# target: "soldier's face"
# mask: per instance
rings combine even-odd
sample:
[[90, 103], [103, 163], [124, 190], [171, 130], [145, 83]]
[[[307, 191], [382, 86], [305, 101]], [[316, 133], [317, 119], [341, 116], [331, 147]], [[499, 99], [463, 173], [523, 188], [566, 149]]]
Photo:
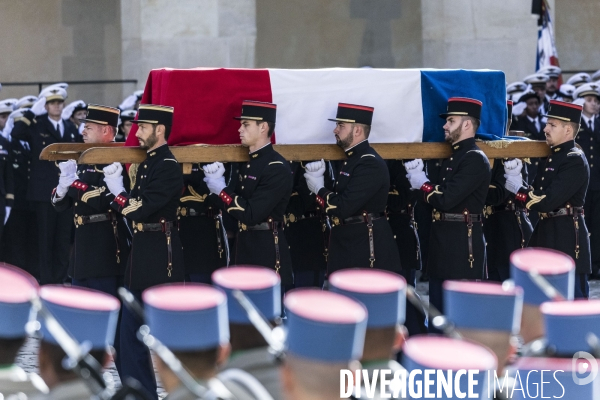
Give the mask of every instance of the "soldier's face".
[[561, 121], [557, 119], [553, 118], [548, 118], [544, 131], [546, 137], [546, 141], [549, 146], [555, 146], [559, 144], [563, 143], [569, 139], [567, 129], [567, 124], [565, 124]]
[[54, 117], [55, 119], [60, 118], [64, 107], [64, 101], [58, 100], [53, 100], [45, 104], [45, 108], [48, 113], [49, 117]]
[[250, 120], [240, 120], [240, 128], [238, 129], [240, 140], [242, 145], [246, 147], [251, 147], [258, 143], [261, 137], [261, 125], [264, 125], [258, 121]]
[[8, 117], [11, 114], [9, 113], [0, 113], [0, 130], [2, 130], [5, 128]]
[[590, 95], [589, 96], [585, 96], [585, 101], [583, 107], [583, 112], [588, 116], [594, 115], [598, 114], [598, 113], [600, 109], [600, 101], [597, 96]]
[[124, 137], [127, 138], [129, 134], [133, 124], [131, 121], [124, 121], [122, 129], [123, 129]]
[[85, 122], [84, 129], [82, 133], [82, 136], [85, 143], [105, 143], [110, 141], [113, 139], [108, 137], [107, 132], [107, 126], [89, 122]]
[[72, 123], [73, 121], [78, 128], [80, 124], [81, 124], [81, 121], [80, 120], [85, 118], [86, 116], [86, 111], [84, 110], [79, 110], [73, 114], [72, 119], [71, 117]]
[[158, 139], [156, 135], [156, 126], [152, 124], [143, 123], [138, 124], [138, 129], [136, 133], [140, 147], [145, 150], [151, 149], [157, 143]]
[[535, 86], [534, 88], [533, 86], [533, 91], [536, 92], [536, 93], [540, 99], [543, 99], [545, 97], [546, 93], [546, 86]]
[[341, 122], [336, 122], [336, 127], [333, 132], [335, 133], [336, 144], [344, 150], [348, 148], [353, 144], [354, 136], [354, 124]]
[[537, 98], [531, 98], [527, 100], [526, 114], [531, 117], [534, 118], [538, 116], [539, 112], [539, 106], [540, 104]]
[[456, 116], [448, 116], [446, 119], [446, 123], [443, 127], [445, 136], [445, 141], [452, 144], [457, 142], [460, 138], [462, 133], [462, 128], [463, 118]]
[[550, 77], [548, 81], [546, 83], [546, 92], [550, 94], [554, 94], [556, 92], [558, 84], [558, 78], [552, 77]]

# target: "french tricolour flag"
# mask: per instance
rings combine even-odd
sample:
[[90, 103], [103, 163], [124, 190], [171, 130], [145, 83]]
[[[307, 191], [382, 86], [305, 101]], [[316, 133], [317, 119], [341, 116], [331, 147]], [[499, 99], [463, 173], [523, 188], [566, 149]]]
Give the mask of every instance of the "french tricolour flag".
[[[338, 102], [375, 107], [370, 141], [374, 143], [426, 142], [443, 141], [443, 121], [438, 115], [446, 110], [447, 99], [454, 96], [474, 98], [483, 101], [482, 118], [479, 134], [482, 138], [491, 139], [503, 136], [506, 122], [505, 76], [502, 71], [479, 70], [383, 69], [191, 69], [187, 70], [161, 69], [151, 71], [146, 86], [142, 103], [174, 106], [174, 118], [169, 145], [212, 144], [239, 144], [239, 122], [232, 118], [240, 115], [242, 100], [253, 100], [277, 103], [277, 121], [273, 141], [279, 144], [335, 144], [333, 132], [335, 125], [327, 119], [335, 117]], [[138, 145], [133, 134], [128, 137], [128, 145]]]

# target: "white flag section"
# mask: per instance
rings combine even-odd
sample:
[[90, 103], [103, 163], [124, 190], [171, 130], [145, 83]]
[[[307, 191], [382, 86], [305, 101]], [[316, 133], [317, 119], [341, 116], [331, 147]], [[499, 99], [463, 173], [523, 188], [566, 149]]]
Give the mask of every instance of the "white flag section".
[[375, 143], [421, 142], [424, 128], [421, 92], [421, 71], [417, 69], [349, 69], [333, 68], [312, 70], [269, 69], [272, 97], [273, 103], [277, 104], [276, 140], [278, 144], [332, 144], [336, 142], [333, 132], [336, 124], [328, 118], [335, 118], [338, 103], [348, 103], [374, 107], [373, 121], [369, 141]]

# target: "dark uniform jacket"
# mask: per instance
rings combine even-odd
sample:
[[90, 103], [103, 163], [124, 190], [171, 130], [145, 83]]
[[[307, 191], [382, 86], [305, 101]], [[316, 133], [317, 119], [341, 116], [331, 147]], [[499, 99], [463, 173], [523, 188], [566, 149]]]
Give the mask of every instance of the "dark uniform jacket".
[[31, 167], [27, 198], [30, 201], [36, 201], [47, 202], [51, 195], [54, 188], [57, 186], [60, 170], [53, 161], [45, 161], [38, 159], [42, 149], [51, 144], [58, 143], [83, 142], [82, 138], [74, 124], [68, 120], [63, 120], [64, 130], [62, 137], [56, 130], [46, 114], [34, 118], [32, 111], [25, 111], [23, 120], [16, 121], [11, 135], [16, 139], [29, 142], [31, 150]]
[[[583, 152], [575, 146], [574, 142], [570, 141], [553, 147], [551, 154], [541, 165], [534, 183], [532, 187], [520, 189], [515, 198], [532, 212], [545, 213], [568, 207], [583, 207], [590, 174], [588, 163]], [[543, 247], [561, 251], [569, 255], [576, 261], [576, 273], [591, 273], [590, 246], [587, 228], [583, 217], [575, 219], [572, 215], [559, 216], [547, 218], [542, 213], [528, 245], [532, 247]], [[579, 250], [577, 254], [576, 250], [577, 242], [579, 243]]]
[[[192, 173], [183, 175], [184, 183], [184, 191], [180, 199], [178, 216], [180, 236], [184, 251], [185, 274], [202, 273], [211, 273], [217, 269], [226, 265], [228, 256], [223, 232], [222, 222], [218, 218], [220, 212], [214, 196], [209, 196], [210, 192], [204, 180], [205, 175], [203, 170], [199, 164], [192, 164]], [[225, 166], [230, 169], [229, 165]]]
[[[522, 205], [515, 203], [513, 194], [505, 188], [504, 159], [495, 159], [492, 171], [492, 178], [487, 195], [484, 213], [485, 217], [483, 225], [486, 243], [488, 274], [490, 280], [503, 281], [510, 278], [509, 265], [510, 254], [515, 250], [525, 247], [530, 239], [533, 229], [527, 215], [527, 211]], [[527, 183], [527, 165], [524, 162], [522, 172], [523, 181]]]
[[582, 149], [588, 162], [590, 170], [590, 180], [588, 190], [600, 190], [600, 117], [595, 117], [593, 125], [594, 130], [592, 131], [587, 124], [583, 117], [581, 119], [581, 128], [576, 137], [576, 142]]
[[391, 184], [388, 196], [387, 209], [388, 220], [392, 229], [396, 243], [398, 247], [402, 268], [420, 270], [421, 268], [421, 257], [420, 244], [415, 217], [415, 206], [417, 199], [415, 195], [415, 191], [411, 190], [403, 160], [389, 160], [387, 163], [390, 175]]
[[[9, 141], [0, 135], [0, 213], [3, 217], [4, 215], [6, 206], [13, 207], [15, 196], [14, 177], [10, 151], [11, 147]], [[4, 216], [0, 223], [4, 223]]]
[[[145, 161], [141, 163], [138, 167], [133, 188], [129, 194], [125, 192], [114, 198], [110, 206], [132, 221], [134, 230], [129, 260], [124, 278], [126, 285], [134, 290], [141, 290], [163, 283], [180, 282], [184, 280], [184, 273], [183, 251], [177, 227], [177, 219], [176, 215], [183, 186], [183, 181], [181, 168], [166, 144], [149, 152]], [[169, 250], [168, 231], [142, 231], [139, 224], [160, 223], [161, 221], [168, 222], [174, 222], [175, 226], [170, 229], [170, 243], [172, 264], [169, 268]]]
[[[60, 212], [73, 207], [75, 230], [75, 241], [69, 271], [70, 276], [77, 279], [99, 278], [123, 275], [129, 253], [129, 236], [128, 229], [122, 216], [111, 208], [111, 203], [114, 198], [106, 186], [102, 169], [105, 165], [82, 165], [77, 166], [78, 178], [71, 186], [67, 194], [61, 199], [56, 199], [56, 194], [52, 195], [54, 208]], [[102, 214], [110, 219], [96, 222], [89, 222], [99, 218]]]
[[[315, 195], [310, 192], [303, 175], [305, 171], [303, 163], [297, 162], [290, 163], [294, 180], [293, 191], [286, 210], [286, 228], [285, 233], [290, 249], [294, 271], [326, 271], [329, 234], [329, 230], [323, 209], [315, 201]], [[326, 180], [330, 171], [329, 167], [325, 174]]]
[[[293, 281], [291, 256], [282, 226], [286, 209], [292, 190], [293, 180], [288, 162], [269, 144], [250, 154], [250, 161], [239, 165], [238, 181], [231, 187], [225, 187], [218, 196], [220, 207], [232, 217], [238, 221], [239, 230], [236, 242], [235, 257], [235, 264], [247, 264], [263, 266], [274, 269], [280, 274], [283, 285], [291, 285]], [[248, 230], [247, 227], [265, 223], [279, 223], [276, 236], [273, 229], [263, 230]], [[277, 266], [277, 257], [279, 257], [279, 266]]]
[[[333, 189], [323, 188], [319, 190], [317, 201], [329, 216], [334, 225], [331, 229], [328, 263], [327, 269], [329, 274], [337, 270], [348, 268], [375, 268], [397, 272], [401, 270], [400, 259], [391, 228], [384, 214], [390, 185], [390, 178], [386, 163], [365, 140], [345, 152], [348, 158], [342, 165], [337, 175]], [[369, 228], [366, 222], [344, 222], [350, 217], [361, 217], [364, 213], [374, 214], [373, 229], [374, 260], [372, 263], [369, 235]]]
[[438, 180], [424, 185], [420, 190], [422, 200], [432, 205], [434, 221], [431, 228], [428, 262], [427, 266], [430, 277], [441, 279], [481, 279], [485, 277], [486, 256], [484, 239], [481, 222], [472, 222], [472, 237], [469, 241], [469, 229], [467, 221], [441, 221], [441, 213], [462, 214], [482, 214], [491, 177], [491, 171], [489, 162], [485, 155], [477, 146], [473, 137], [456, 143], [452, 147], [453, 155], [442, 163]]
[[10, 160], [12, 167], [14, 182], [14, 203], [13, 210], [21, 209], [24, 210], [30, 210], [27, 201], [27, 192], [29, 177], [30, 176], [31, 154], [30, 148], [19, 141], [18, 139], [12, 138], [10, 148]]

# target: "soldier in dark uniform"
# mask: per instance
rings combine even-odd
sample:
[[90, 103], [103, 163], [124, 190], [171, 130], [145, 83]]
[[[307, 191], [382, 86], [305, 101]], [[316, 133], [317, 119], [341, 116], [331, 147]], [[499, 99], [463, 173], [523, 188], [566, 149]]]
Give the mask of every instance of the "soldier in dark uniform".
[[337, 143], [345, 152], [348, 158], [341, 167], [332, 191], [324, 185], [325, 162], [321, 161], [307, 164], [305, 176], [308, 187], [313, 193], [317, 193], [317, 203], [322, 207], [333, 222], [330, 239], [327, 273], [346, 268], [376, 268], [397, 272], [401, 271], [400, 259], [391, 228], [385, 216], [385, 211], [390, 184], [390, 179], [387, 165], [369, 144], [368, 139], [373, 116], [373, 107], [339, 103], [336, 118], [330, 120], [336, 122], [335, 134]]
[[532, 90], [537, 94], [540, 100], [540, 104], [539, 108], [540, 114], [544, 114], [548, 108], [550, 98], [546, 93], [547, 82], [549, 81], [549, 77], [543, 73], [538, 73], [527, 76], [524, 80], [524, 82], [531, 86]]
[[[140, 126], [136, 134], [141, 147], [147, 151], [147, 159], [139, 165], [131, 193], [124, 190], [121, 164], [114, 163], [104, 168], [106, 186], [114, 198], [111, 204], [112, 208], [127, 218], [132, 220], [134, 231], [129, 260], [124, 278], [125, 284], [138, 299], [143, 289], [160, 284], [184, 281], [184, 273], [183, 251], [177, 227], [176, 213], [183, 187], [182, 171], [180, 166], [168, 148], [167, 140], [170, 133], [173, 119], [173, 107], [146, 104], [140, 106], [137, 120], [133, 121]], [[121, 321], [121, 378], [134, 377], [151, 393], [156, 394], [156, 383], [148, 350], [135, 336], [142, 322], [129, 310], [123, 309]]]
[[224, 230], [222, 217], [214, 196], [209, 196], [210, 192], [204, 180], [204, 171], [199, 164], [193, 164], [191, 173], [183, 175], [185, 189], [181, 196], [178, 210], [179, 230], [184, 252], [184, 257], [186, 280], [193, 282], [211, 283], [211, 274], [217, 269], [227, 265], [229, 254], [226, 238], [223, 234]]
[[5, 137], [10, 140], [10, 161], [13, 169], [14, 187], [14, 203], [5, 227], [5, 232], [3, 236], [3, 247], [4, 260], [8, 263], [19, 267], [27, 271], [39, 280], [39, 268], [37, 256], [38, 252], [37, 237], [37, 226], [33, 209], [31, 204], [27, 199], [27, 191], [30, 173], [31, 153], [29, 143], [12, 137], [12, 131], [14, 123], [23, 119], [23, 113], [37, 101], [37, 96], [23, 96], [16, 104], [17, 109], [11, 114], [12, 126], [5, 131]]
[[546, 96], [548, 100], [552, 99], [556, 99], [559, 95], [558, 90], [558, 80], [561, 74], [561, 68], [557, 66], [547, 66], [539, 69], [535, 74], [542, 74], [548, 77], [545, 88]]
[[250, 152], [250, 161], [239, 166], [239, 180], [234, 189], [226, 186], [224, 177], [225, 169], [222, 163], [209, 164], [203, 167], [206, 176], [205, 181], [212, 194], [217, 195], [216, 200], [220, 208], [238, 221], [239, 230], [234, 253], [235, 264], [243, 264], [260, 265], [274, 269], [281, 277], [284, 290], [293, 284], [292, 264], [288, 244], [283, 231], [283, 219], [292, 190], [293, 179], [288, 162], [279, 153], [275, 152], [270, 141], [276, 122], [276, 104], [251, 101], [244, 101], [242, 105], [242, 115], [235, 118], [241, 120], [240, 135], [242, 145], [248, 147]]
[[529, 210], [540, 214], [540, 219], [529, 242], [528, 247], [543, 247], [561, 251], [572, 257], [576, 263], [575, 286], [575, 298], [589, 297], [587, 274], [591, 273], [590, 244], [583, 209], [590, 173], [588, 163], [583, 152], [575, 146], [574, 139], [578, 131], [581, 117], [582, 107], [578, 105], [552, 100], [547, 116], [548, 120], [545, 130], [548, 145], [551, 146], [551, 154], [541, 166], [533, 185], [528, 187], [523, 187], [521, 173], [522, 164], [519, 159], [505, 163], [506, 189], [515, 194], [515, 199]]
[[484, 279], [486, 275], [486, 254], [482, 226], [482, 214], [491, 177], [491, 172], [488, 159], [475, 143], [474, 136], [479, 126], [482, 103], [475, 99], [457, 97], [448, 99], [447, 113], [439, 115], [447, 121], [444, 127], [446, 139], [452, 146], [453, 155], [443, 162], [438, 180], [432, 184], [423, 170], [423, 163], [420, 159], [405, 163], [411, 187], [418, 190], [419, 199], [434, 206], [430, 242], [430, 251], [428, 261], [430, 303], [443, 312], [442, 283], [449, 279]]
[[68, 120], [62, 120], [61, 115], [67, 94], [64, 89], [56, 87], [43, 90], [38, 101], [45, 102], [45, 109], [47, 113], [36, 116], [36, 103], [31, 110], [23, 112], [23, 118], [15, 122], [11, 137], [28, 142], [31, 149], [31, 167], [27, 199], [32, 202], [38, 227], [40, 280], [42, 284], [64, 282], [67, 278], [68, 263], [73, 225], [71, 212], [66, 210], [57, 213], [49, 199], [53, 190], [58, 184], [59, 169], [53, 162], [40, 160], [39, 156], [43, 148], [54, 143], [63, 143], [82, 142], [82, 138], [74, 124]]
[[[488, 279], [501, 282], [510, 278], [509, 261], [510, 254], [515, 250], [526, 246], [533, 230], [525, 208], [516, 204], [511, 194], [504, 188], [504, 162], [509, 160], [495, 159], [492, 171], [492, 178], [486, 199], [484, 214], [485, 218], [483, 225], [486, 240]], [[508, 117], [507, 132], [511, 120], [513, 101], [507, 100]], [[525, 166], [522, 171], [523, 180], [527, 182], [527, 169]]]
[[590, 238], [592, 266], [592, 273], [596, 279], [600, 276], [600, 166], [598, 163], [600, 160], [600, 120], [598, 113], [600, 106], [600, 86], [594, 83], [585, 84], [576, 89], [574, 96], [584, 102], [583, 105], [581, 128], [576, 137], [576, 143], [580, 146], [584, 153], [588, 162], [590, 170], [590, 180], [588, 188], [584, 207], [586, 224], [590, 233]]
[[302, 162], [290, 162], [294, 179], [294, 188], [287, 207], [285, 220], [286, 224], [285, 234], [289, 244], [294, 274], [294, 284], [295, 288], [313, 286], [322, 288], [327, 264], [329, 233], [329, 222], [321, 207], [315, 201], [315, 195], [310, 192], [303, 176], [304, 166]]

